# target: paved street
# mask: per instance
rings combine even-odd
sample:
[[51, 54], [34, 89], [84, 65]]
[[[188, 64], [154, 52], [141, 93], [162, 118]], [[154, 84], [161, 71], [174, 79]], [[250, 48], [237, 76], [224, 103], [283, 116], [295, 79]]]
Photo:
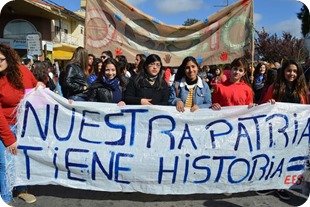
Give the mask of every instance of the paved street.
[[182, 195], [153, 195], [138, 193], [103, 192], [80, 190], [51, 185], [45, 186], [33, 186], [29, 187], [29, 191], [37, 196], [37, 202], [33, 204], [26, 204], [18, 198], [15, 198], [14, 206], [17, 207], [63, 207], [143, 207], [213, 207], [270, 207], [278, 207], [299, 206], [305, 203], [308, 197], [304, 194], [309, 194], [310, 184], [310, 173], [308, 170], [305, 174], [305, 181], [303, 191], [299, 190], [291, 190], [289, 191], [292, 198], [290, 201], [284, 201], [279, 199], [276, 194], [271, 194], [264, 196], [258, 195], [254, 192], [235, 193], [228, 197], [222, 194], [204, 194]]

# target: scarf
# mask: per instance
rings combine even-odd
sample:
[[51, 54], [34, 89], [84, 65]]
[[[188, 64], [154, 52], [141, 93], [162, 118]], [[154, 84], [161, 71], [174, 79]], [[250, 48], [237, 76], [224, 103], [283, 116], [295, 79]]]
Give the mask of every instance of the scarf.
[[103, 76], [102, 81], [102, 83], [105, 87], [109, 88], [114, 91], [117, 89], [115, 88], [119, 88], [119, 82], [120, 82], [118, 78], [116, 77], [113, 79], [109, 79], [104, 76]]
[[146, 80], [152, 85], [155, 83], [157, 76], [151, 77], [147, 76]]

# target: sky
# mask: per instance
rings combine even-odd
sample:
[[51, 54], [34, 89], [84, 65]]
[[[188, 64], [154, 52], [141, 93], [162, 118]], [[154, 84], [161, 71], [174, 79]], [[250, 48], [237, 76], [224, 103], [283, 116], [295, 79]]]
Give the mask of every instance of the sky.
[[[239, 0], [125, 0], [125, 1], [147, 14], [167, 24], [177, 25], [181, 25], [189, 18], [194, 18], [199, 20], [203, 20], [212, 14], [224, 8], [224, 6], [234, 3]], [[301, 31], [301, 22], [296, 15], [300, 10], [303, 5], [302, 3], [296, 0], [254, 0], [254, 17], [255, 29], [259, 31], [263, 28], [270, 34], [274, 34], [275, 33], [281, 36], [283, 31], [288, 32], [298, 38], [302, 38]], [[53, 2], [69, 10], [76, 11], [80, 9], [80, 0], [46, 0], [44, 1]]]

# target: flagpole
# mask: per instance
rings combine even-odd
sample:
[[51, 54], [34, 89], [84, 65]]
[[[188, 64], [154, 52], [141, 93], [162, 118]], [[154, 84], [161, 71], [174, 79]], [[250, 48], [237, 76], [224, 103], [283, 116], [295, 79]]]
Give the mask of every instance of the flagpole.
[[[250, 0], [252, 1], [251, 13], [252, 25], [252, 37], [251, 52], [252, 56], [251, 54], [251, 75], [253, 78], [254, 73], [254, 69], [253, 71], [254, 65], [254, 55], [255, 51], [254, 36], [254, 30], [255, 32], [254, 25], [254, 0]], [[253, 82], [252, 78], [251, 80], [251, 82]]]

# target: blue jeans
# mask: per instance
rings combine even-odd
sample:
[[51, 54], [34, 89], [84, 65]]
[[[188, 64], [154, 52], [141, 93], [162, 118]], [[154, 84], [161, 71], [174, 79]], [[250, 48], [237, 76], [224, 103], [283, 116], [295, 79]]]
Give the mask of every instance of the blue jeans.
[[[1, 196], [4, 202], [9, 202], [13, 200], [13, 192], [12, 194], [14, 181], [15, 171], [15, 165], [13, 157], [14, 155], [7, 151], [5, 146], [1, 140], [0, 143], [0, 186]], [[26, 190], [26, 186], [19, 186], [15, 189], [19, 192]], [[11, 130], [14, 134], [15, 136], [16, 131], [16, 127], [14, 126], [10, 126]]]

